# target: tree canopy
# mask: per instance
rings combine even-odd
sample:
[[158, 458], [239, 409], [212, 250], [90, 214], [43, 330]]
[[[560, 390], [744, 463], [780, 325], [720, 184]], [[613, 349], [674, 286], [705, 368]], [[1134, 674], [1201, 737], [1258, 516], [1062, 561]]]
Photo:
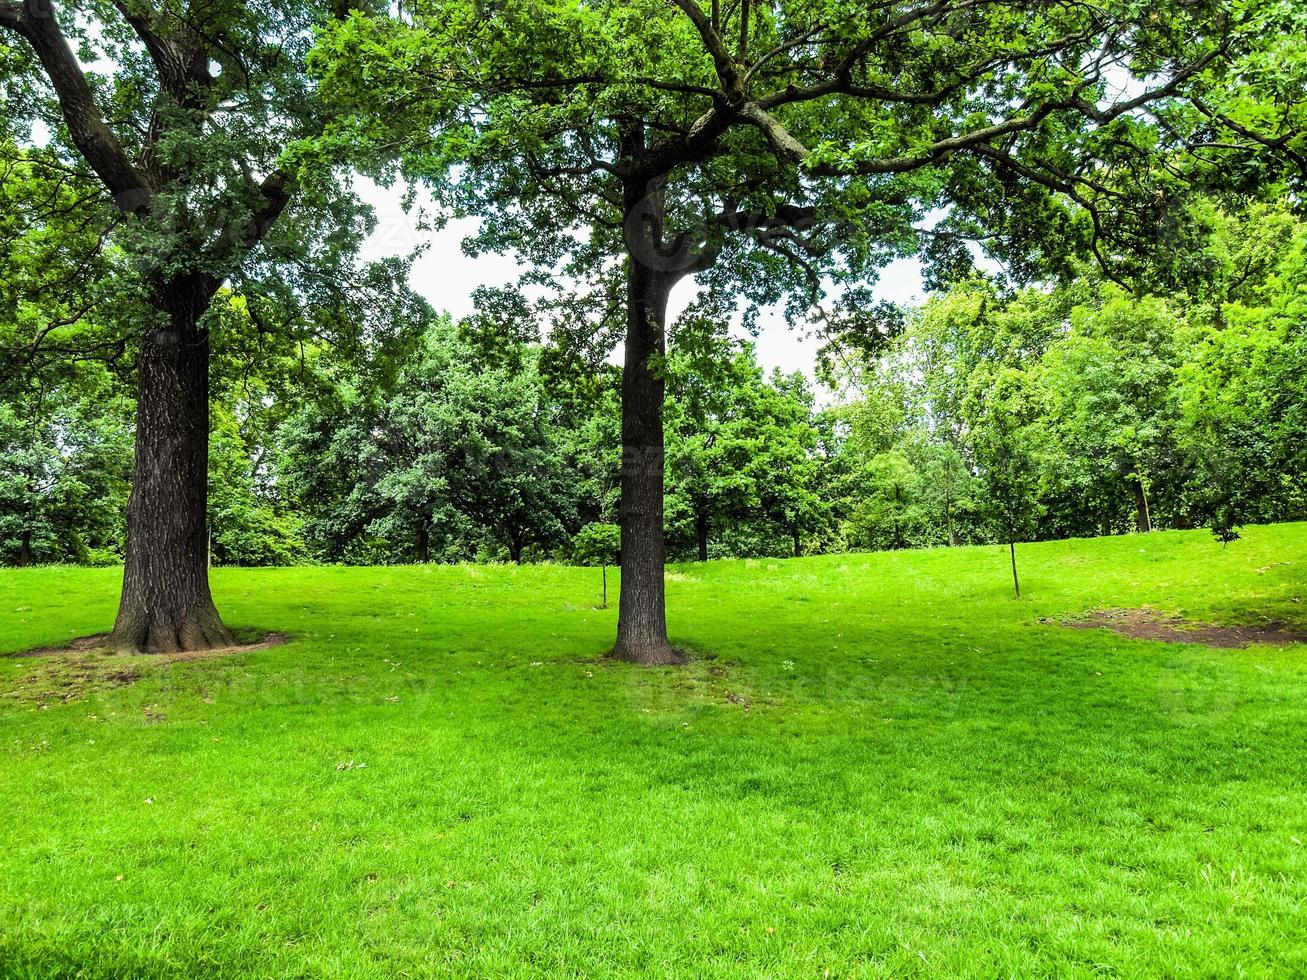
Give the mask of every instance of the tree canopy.
[[[1293, 519], [1307, 514], [1307, 462], [1300, 439], [1306, 408], [1302, 296], [1307, 279], [1307, 232], [1285, 209], [1258, 206], [1216, 222], [1207, 248], [1216, 256], [1262, 254], [1255, 242], [1275, 241], [1273, 259], [1233, 267], [1251, 271], [1218, 305], [1184, 296], [1133, 295], [1101, 278], [1012, 292], [987, 279], [969, 279], [903, 313], [904, 329], [877, 357], [849, 358], [820, 397], [805, 379], [765, 373], [754, 345], [702, 335], [681, 334], [666, 360], [668, 476], [665, 529], [669, 558], [699, 557], [699, 515], [706, 514], [708, 556], [790, 555], [821, 552], [1029, 540], [1203, 525], [1230, 539], [1241, 523]], [[359, 346], [308, 340], [303, 350], [251, 359], [259, 335], [238, 297], [228, 297], [215, 354], [208, 521], [215, 564], [512, 560], [511, 517], [519, 515], [520, 560], [598, 561], [621, 551], [610, 539], [620, 493], [620, 372], [610, 365], [579, 377], [553, 375], [553, 348], [503, 339], [489, 346], [484, 317], [455, 323], [420, 306], [400, 330], [378, 333]], [[6, 458], [0, 545], [3, 561], [113, 561], [120, 556], [131, 398], [120, 376], [94, 361], [71, 368], [50, 362], [41, 373], [8, 382], [1, 430]]]
[[[375, 163], [378, 148], [398, 157], [398, 172], [425, 181], [443, 212], [482, 219], [471, 248], [515, 252], [532, 266], [524, 279], [539, 286], [564, 276], [570, 287], [536, 304], [557, 335], [601, 344], [624, 328], [622, 533], [625, 582], [615, 655], [649, 664], [680, 659], [666, 640], [663, 586], [663, 382], [658, 363], [666, 351], [668, 298], [675, 284], [693, 274], [700, 292], [691, 316], [727, 321], [741, 306], [747, 323], [763, 305], [779, 304], [832, 341], [874, 351], [895, 321], [869, 299], [876, 270], [893, 256], [923, 252], [940, 282], [963, 275], [970, 261], [965, 242], [979, 239], [1021, 278], [1058, 274], [1089, 254], [1112, 276], [1157, 246], [1159, 221], [1183, 214], [1176, 188], [1195, 180], [1197, 152], [1219, 138], [1226, 169], [1258, 159], [1267, 142], [1226, 113], [1193, 109], [1221, 76], [1266, 53], [1265, 31], [1299, 19], [1291, 10], [1229, 3], [1095, 4], [751, 2], [503, 2], [490, 7], [467, 0], [423, 0], [392, 17], [357, 12], [328, 31], [313, 60], [329, 96], [353, 110], [334, 127], [330, 145]], [[381, 173], [397, 172], [382, 152]]]

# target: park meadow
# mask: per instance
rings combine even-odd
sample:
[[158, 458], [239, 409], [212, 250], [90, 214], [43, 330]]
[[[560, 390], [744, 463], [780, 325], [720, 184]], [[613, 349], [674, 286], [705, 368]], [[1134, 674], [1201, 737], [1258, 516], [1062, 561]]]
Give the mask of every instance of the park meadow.
[[1307, 944], [1307, 2], [1277, 0], [0, 0], [0, 980], [184, 978], [740, 978], [1306, 978]]
[[[1196, 624], [1301, 626], [1307, 585], [1307, 524], [1252, 527], [1226, 547], [1201, 530], [1024, 545], [1025, 598], [1012, 597], [1002, 546], [682, 564], [668, 568], [671, 636], [693, 655], [687, 666], [648, 669], [605, 658], [616, 609], [599, 609], [599, 569], [542, 565], [214, 570], [214, 589], [237, 630], [286, 632], [277, 646], [191, 659], [67, 652], [0, 658], [0, 797], [7, 837], [0, 864], [0, 962], [6, 975], [187, 976], [940, 976], [1291, 976], [1303, 972], [1307, 858], [1307, 647], [1282, 641], [1219, 647], [1185, 640]], [[15, 651], [101, 628], [116, 601], [116, 571], [41, 567], [0, 576], [0, 648]], [[1144, 608], [1181, 623], [1168, 641], [1073, 626], [1095, 612]]]

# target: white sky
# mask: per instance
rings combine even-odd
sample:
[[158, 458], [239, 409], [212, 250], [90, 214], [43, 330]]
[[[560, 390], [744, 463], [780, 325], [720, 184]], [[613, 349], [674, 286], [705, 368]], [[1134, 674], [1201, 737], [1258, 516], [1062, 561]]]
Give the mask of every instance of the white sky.
[[[424, 244], [428, 247], [414, 264], [411, 286], [437, 308], [460, 318], [473, 311], [472, 294], [478, 286], [514, 283], [523, 270], [512, 257], [489, 254], [474, 258], [462, 254], [461, 241], [477, 229], [474, 219], [453, 221], [439, 232], [421, 232], [401, 205], [402, 189], [397, 186], [388, 190], [360, 177], [356, 188], [361, 197], [375, 209], [378, 225], [363, 251], [364, 260], [409, 253], [415, 245]], [[760, 333], [756, 339], [759, 361], [767, 371], [777, 366], [786, 372], [801, 370], [812, 379], [817, 342], [789, 328], [780, 313], [764, 313], [759, 321]], [[902, 303], [916, 302], [924, 297], [920, 263], [914, 259], [893, 262], [883, 270], [876, 290], [877, 298]], [[675, 288], [670, 301], [669, 318], [678, 315], [695, 295], [694, 281], [687, 278]], [[734, 332], [743, 338], [747, 334], [737, 327]]]

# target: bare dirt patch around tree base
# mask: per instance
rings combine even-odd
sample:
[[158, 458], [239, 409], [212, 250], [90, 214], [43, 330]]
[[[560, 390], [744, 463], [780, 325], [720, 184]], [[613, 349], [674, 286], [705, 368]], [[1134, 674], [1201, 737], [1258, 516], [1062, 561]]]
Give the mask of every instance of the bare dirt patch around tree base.
[[1133, 638], [1164, 642], [1202, 644], [1217, 648], [1240, 648], [1255, 644], [1283, 645], [1307, 642], [1307, 630], [1296, 629], [1278, 621], [1256, 626], [1224, 626], [1191, 621], [1175, 616], [1166, 616], [1148, 607], [1134, 609], [1106, 609], [1093, 611], [1081, 619], [1064, 621], [1060, 625], [1077, 629], [1107, 629]]
[[265, 649], [288, 642], [289, 635], [278, 632], [243, 631], [237, 630], [237, 637], [248, 641], [229, 646], [203, 650], [150, 654], [131, 654], [119, 653], [105, 647], [109, 634], [103, 633], [74, 639], [65, 647], [44, 646], [17, 652], [0, 654], [4, 657], [17, 658], [72, 656], [94, 653], [106, 656], [136, 657], [143, 656], [163, 662], [180, 662], [217, 657], [230, 656]]
[[[228, 657], [264, 649], [287, 642], [290, 638], [281, 632], [238, 631], [237, 636], [249, 642], [211, 650], [153, 654], [120, 653], [106, 647], [107, 633], [79, 638], [62, 647], [45, 647], [1, 655], [5, 659], [21, 659], [31, 661], [31, 668], [0, 684], [0, 702], [13, 701], [43, 709], [59, 703], [75, 703], [100, 692], [133, 684], [142, 678], [165, 672], [175, 664], [190, 661]], [[146, 711], [147, 720], [152, 720], [152, 712]]]

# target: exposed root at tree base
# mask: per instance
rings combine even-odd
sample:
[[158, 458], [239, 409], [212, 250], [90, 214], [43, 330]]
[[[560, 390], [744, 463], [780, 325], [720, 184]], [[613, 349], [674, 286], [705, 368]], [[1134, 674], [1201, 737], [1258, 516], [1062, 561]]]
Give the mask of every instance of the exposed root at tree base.
[[688, 655], [683, 651], [667, 644], [633, 646], [633, 645], [619, 643], [607, 654], [610, 658], [642, 666], [669, 666], [686, 664], [689, 660]]
[[141, 614], [138, 609], [131, 615], [121, 612], [104, 645], [126, 654], [146, 653], [153, 654], [168, 654], [225, 649], [239, 645], [235, 633], [223, 623], [216, 610], [211, 607], [190, 615], [175, 617], [164, 615], [153, 617]]
[[1307, 642], [1307, 630], [1295, 629], [1281, 622], [1271, 622], [1261, 626], [1225, 626], [1189, 621], [1176, 616], [1164, 616], [1147, 607], [1136, 609], [1106, 609], [1093, 611], [1081, 619], [1061, 622], [1064, 626], [1077, 629], [1104, 628], [1134, 638], [1163, 642], [1203, 644], [1215, 648], [1240, 648], [1255, 644], [1282, 645]]
[[[290, 638], [286, 633], [275, 632], [253, 633], [257, 638], [248, 642], [207, 649], [161, 653], [147, 653], [117, 650], [108, 645], [112, 634], [104, 633], [74, 639], [65, 647], [46, 646], [0, 655], [7, 657], [52, 657], [95, 653], [113, 656], [144, 656], [167, 662], [182, 662], [215, 657], [231, 656], [265, 649], [288, 642]], [[248, 631], [238, 631], [238, 635], [243, 632], [249, 638]]]

